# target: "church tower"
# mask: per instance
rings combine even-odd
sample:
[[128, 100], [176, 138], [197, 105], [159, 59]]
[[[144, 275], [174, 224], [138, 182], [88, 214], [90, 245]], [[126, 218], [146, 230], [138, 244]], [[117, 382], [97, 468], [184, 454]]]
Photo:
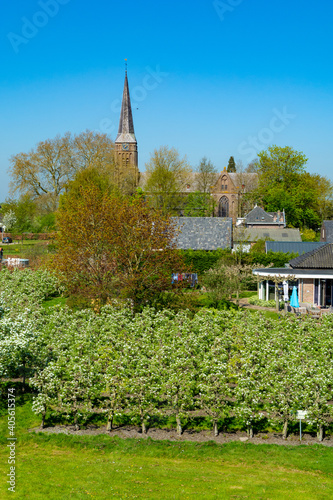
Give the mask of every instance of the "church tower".
[[131, 105], [128, 83], [127, 72], [127, 68], [126, 66], [125, 74], [125, 78], [119, 127], [118, 134], [115, 141], [115, 156], [119, 174], [123, 180], [127, 180], [131, 179], [131, 183], [135, 186], [137, 186], [139, 180], [137, 143], [134, 131], [133, 119]]

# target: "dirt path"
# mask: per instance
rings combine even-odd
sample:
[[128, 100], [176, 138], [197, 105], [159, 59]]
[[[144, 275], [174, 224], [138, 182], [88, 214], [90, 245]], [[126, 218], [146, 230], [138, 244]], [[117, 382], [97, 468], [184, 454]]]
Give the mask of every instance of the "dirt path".
[[63, 434], [80, 436], [91, 435], [101, 435], [105, 434], [112, 437], [117, 436], [121, 438], [131, 438], [161, 440], [167, 440], [177, 442], [189, 441], [194, 442], [204, 442], [213, 441], [219, 444], [224, 444], [233, 441], [247, 441], [256, 444], [266, 444], [289, 445], [297, 446], [301, 444], [304, 445], [321, 444], [329, 447], [333, 447], [333, 435], [326, 438], [320, 444], [315, 436], [308, 434], [304, 434], [301, 443], [298, 435], [291, 435], [285, 440], [282, 439], [282, 434], [276, 433], [257, 433], [253, 439], [248, 439], [245, 432], [226, 433], [222, 432], [215, 438], [211, 431], [203, 431], [185, 430], [181, 436], [178, 436], [175, 430], [171, 429], [160, 429], [154, 428], [148, 429], [147, 434], [142, 434], [140, 429], [135, 426], [126, 426], [116, 428], [110, 432], [106, 431], [106, 427], [89, 426], [85, 429], [75, 431], [73, 426], [55, 426], [53, 427], [47, 427], [43, 429], [35, 428], [28, 430], [31, 432], [41, 432], [51, 434]]

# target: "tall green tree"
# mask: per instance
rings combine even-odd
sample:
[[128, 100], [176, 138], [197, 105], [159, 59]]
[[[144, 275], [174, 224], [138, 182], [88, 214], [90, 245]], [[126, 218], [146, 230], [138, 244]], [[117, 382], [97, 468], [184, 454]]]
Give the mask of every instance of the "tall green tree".
[[258, 154], [257, 172], [259, 176], [258, 188], [251, 194], [253, 201], [260, 202], [267, 211], [285, 210], [288, 226], [306, 228], [318, 230], [323, 218], [331, 210], [333, 197], [333, 187], [331, 182], [317, 174], [313, 175], [306, 172], [307, 159], [305, 155], [288, 146], [284, 147], [272, 146]]
[[214, 199], [209, 195], [211, 194], [195, 191], [197, 192], [191, 193], [187, 196], [184, 212], [185, 217], [208, 217], [212, 215], [214, 208]]
[[236, 171], [236, 164], [233, 156], [232, 155], [229, 159], [227, 169], [227, 171], [231, 173], [235, 173]]
[[164, 214], [176, 212], [178, 208], [182, 206], [184, 197], [183, 193], [186, 192], [186, 187], [191, 181], [191, 168], [187, 161], [186, 157], [181, 158], [178, 151], [174, 148], [169, 148], [166, 146], [162, 146], [152, 154], [150, 161], [146, 165], [146, 173], [147, 179], [145, 189], [153, 206], [160, 209]]

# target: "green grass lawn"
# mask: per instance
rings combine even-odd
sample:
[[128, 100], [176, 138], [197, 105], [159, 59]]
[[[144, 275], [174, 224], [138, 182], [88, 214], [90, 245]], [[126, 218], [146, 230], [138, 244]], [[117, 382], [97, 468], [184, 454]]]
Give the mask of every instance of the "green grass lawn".
[[6, 431], [7, 419], [5, 413], [0, 420], [0, 468], [2, 480], [0, 487], [0, 498], [35, 499], [84, 499], [88, 498], [105, 499], [224, 499], [293, 499], [312, 500], [333, 498], [333, 449], [321, 445], [301, 446], [254, 445], [250, 443], [233, 442], [220, 446], [212, 442], [204, 443], [162, 441], [112, 438], [106, 435], [92, 436], [71, 436], [27, 433], [27, 429], [40, 424], [40, 418], [33, 415], [26, 406], [17, 408], [16, 494], [7, 491], [6, 476], [8, 472]]
[[[23, 436], [17, 443], [17, 457], [16, 498], [51, 499], [83, 499], [87, 498], [112, 499], [230, 499], [234, 498], [263, 499], [331, 499], [333, 495], [333, 453], [331, 449], [319, 446], [297, 448], [268, 445], [258, 446], [246, 443], [230, 443], [226, 445], [164, 442], [145, 440], [110, 438], [106, 436], [92, 437], [49, 435]], [[4, 445], [1, 451], [1, 471], [4, 478], [8, 467], [6, 463], [7, 451]], [[0, 498], [9, 498], [12, 493], [3, 488]]]
[[[247, 298], [254, 297], [258, 295], [258, 292], [256, 291], [244, 291], [239, 293], [239, 298]], [[236, 295], [234, 294], [233, 296], [235, 297]]]
[[283, 312], [278, 313], [273, 311], [265, 311], [264, 309], [260, 310], [252, 309], [248, 308], [247, 311], [248, 311], [252, 314], [259, 314], [263, 315], [268, 318], [273, 319], [278, 319], [282, 317], [283, 313]]
[[42, 303], [42, 306], [46, 309], [57, 305], [64, 306], [65, 306], [67, 301], [67, 297], [63, 297], [62, 296], [58, 297], [52, 297], [46, 300]]
[[14, 253], [15, 250], [20, 249], [23, 247], [30, 247], [35, 245], [41, 242], [43, 240], [23, 240], [23, 244], [22, 241], [13, 240], [13, 243], [9, 244], [4, 243], [3, 245], [2, 243], [2, 248], [4, 249], [4, 253], [7, 252], [11, 254]]

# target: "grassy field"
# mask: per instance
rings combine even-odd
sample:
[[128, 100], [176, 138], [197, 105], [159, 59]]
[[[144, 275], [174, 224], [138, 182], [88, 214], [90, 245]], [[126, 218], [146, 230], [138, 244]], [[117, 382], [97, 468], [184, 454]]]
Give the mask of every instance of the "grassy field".
[[[105, 436], [93, 437], [79, 437], [40, 434], [33, 436], [24, 436], [17, 442], [17, 457], [16, 498], [51, 499], [83, 499], [87, 498], [108, 499], [230, 499], [234, 498], [263, 499], [331, 499], [333, 495], [333, 454], [331, 449], [319, 446], [298, 448], [263, 445], [258, 446], [245, 443], [230, 443], [226, 445], [162, 442], [113, 438]], [[4, 479], [8, 466], [6, 462], [7, 451], [4, 445], [1, 452], [1, 472]], [[10, 498], [11, 492], [1, 491], [1, 498]]]
[[16, 484], [15, 494], [7, 491], [8, 457], [6, 423], [6, 414], [0, 419], [0, 468], [2, 480], [0, 498], [35, 499], [137, 499], [276, 499], [333, 499], [333, 449], [319, 445], [294, 447], [290, 446], [263, 445], [235, 442], [224, 445], [218, 445], [212, 442], [204, 443], [160, 441], [112, 438], [105, 435], [93, 436], [74, 436], [27, 433], [27, 429], [40, 424], [40, 419], [18, 405], [17, 411]]
[[46, 241], [38, 240], [23, 240], [25, 241], [15, 242], [11, 244], [2, 244], [3, 252], [3, 258], [5, 259], [12, 256], [17, 256], [21, 258], [33, 259], [33, 258], [47, 254], [49, 250], [53, 248], [53, 244], [49, 243], [49, 245]]

